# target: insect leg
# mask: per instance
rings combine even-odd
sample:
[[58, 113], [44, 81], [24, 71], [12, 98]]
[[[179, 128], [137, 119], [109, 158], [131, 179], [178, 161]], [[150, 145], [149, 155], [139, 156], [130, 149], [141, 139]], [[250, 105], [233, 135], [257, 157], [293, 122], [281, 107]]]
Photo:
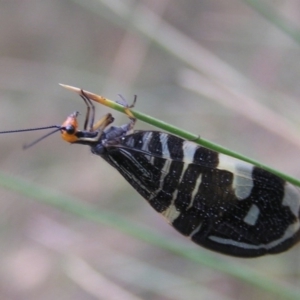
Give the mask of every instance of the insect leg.
[[120, 94], [118, 94], [122, 101], [123, 102], [117, 101], [117, 103], [122, 105], [124, 106], [124, 110], [127, 116], [129, 117], [130, 121], [128, 128], [128, 129], [127, 133], [129, 134], [133, 132], [133, 129], [135, 125], [136, 121], [136, 119], [130, 109], [134, 107], [136, 103], [137, 99], [137, 95], [134, 95], [134, 99], [132, 104], [130, 105], [128, 105], [128, 103], [126, 99]]
[[94, 124], [93, 129], [92, 127], [92, 131], [94, 131], [98, 130], [103, 131], [107, 126], [111, 124], [114, 120], [113, 116], [109, 113], [107, 114]]
[[[88, 123], [89, 123], [89, 127], [88, 129], [90, 132], [93, 131], [95, 116], [95, 107], [91, 100], [88, 97], [84, 92], [82, 89], [81, 92], [80, 96], [84, 101], [86, 103], [87, 109], [86, 116], [84, 124], [84, 130], [87, 130]], [[91, 113], [90, 115], [90, 110], [92, 110]]]

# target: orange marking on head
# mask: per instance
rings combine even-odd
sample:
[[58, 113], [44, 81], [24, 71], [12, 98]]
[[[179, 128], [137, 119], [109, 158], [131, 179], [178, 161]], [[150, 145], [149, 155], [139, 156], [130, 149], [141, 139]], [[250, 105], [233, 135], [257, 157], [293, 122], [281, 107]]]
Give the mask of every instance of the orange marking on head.
[[78, 130], [78, 122], [77, 120], [78, 112], [74, 112], [69, 116], [68, 117], [61, 126], [62, 127], [61, 132], [61, 136], [63, 139], [64, 140], [70, 143], [73, 143], [77, 141], [78, 139], [77, 135], [76, 137], [76, 133]]

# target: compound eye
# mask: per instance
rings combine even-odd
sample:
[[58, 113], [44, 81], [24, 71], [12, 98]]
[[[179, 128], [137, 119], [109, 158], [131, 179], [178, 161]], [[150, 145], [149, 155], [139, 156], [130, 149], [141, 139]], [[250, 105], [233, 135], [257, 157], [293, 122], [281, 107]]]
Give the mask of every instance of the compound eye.
[[74, 134], [76, 130], [74, 126], [72, 125], [67, 125], [65, 128], [66, 133], [70, 135], [73, 135]]

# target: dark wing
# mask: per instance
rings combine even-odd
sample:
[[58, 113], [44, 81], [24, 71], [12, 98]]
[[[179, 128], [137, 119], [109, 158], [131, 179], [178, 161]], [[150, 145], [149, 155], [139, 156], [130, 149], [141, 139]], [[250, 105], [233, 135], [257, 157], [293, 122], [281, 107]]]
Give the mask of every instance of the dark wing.
[[177, 230], [197, 243], [210, 249], [231, 255], [249, 257], [284, 251], [296, 242], [299, 238], [299, 216], [300, 194], [299, 189], [281, 179], [277, 176], [252, 165], [205, 148], [193, 143], [165, 133], [150, 131], [141, 131], [124, 137], [119, 145], [107, 148], [108, 152], [106, 158], [141, 195], [147, 200], [154, 209], [163, 215]]

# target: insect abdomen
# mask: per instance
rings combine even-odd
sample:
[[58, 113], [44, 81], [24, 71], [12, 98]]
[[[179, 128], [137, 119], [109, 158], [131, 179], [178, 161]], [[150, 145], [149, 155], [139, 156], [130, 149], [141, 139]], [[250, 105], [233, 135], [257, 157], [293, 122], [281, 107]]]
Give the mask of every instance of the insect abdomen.
[[243, 257], [254, 257], [269, 253], [277, 253], [287, 250], [299, 240], [299, 216], [300, 190], [277, 176], [252, 165], [205, 148], [194, 143], [165, 133], [150, 131], [140, 131], [120, 138], [119, 144], [106, 147], [107, 152], [101, 156], [115, 167], [132, 186], [146, 199], [155, 210], [163, 215], [171, 225], [184, 235], [189, 237], [198, 244], [210, 249], [226, 254]]

